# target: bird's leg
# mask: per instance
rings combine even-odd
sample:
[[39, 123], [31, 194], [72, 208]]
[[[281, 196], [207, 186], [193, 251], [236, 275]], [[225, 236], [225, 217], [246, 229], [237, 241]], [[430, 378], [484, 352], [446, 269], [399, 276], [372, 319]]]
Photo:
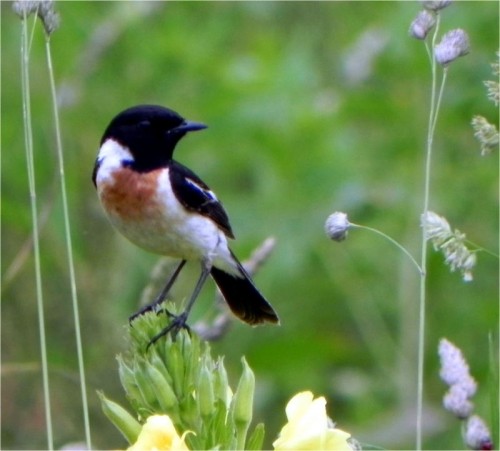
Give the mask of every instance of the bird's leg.
[[186, 323], [187, 319], [192, 308], [211, 270], [212, 266], [211, 262], [203, 261], [201, 273], [196, 285], [184, 311], [178, 315], [169, 315], [173, 318], [171, 323], [151, 339], [148, 345], [148, 348], [163, 336], [173, 331], [173, 336], [175, 339], [175, 336], [180, 329], [184, 328], [189, 331], [189, 328]]
[[168, 280], [165, 286], [153, 302], [143, 307], [138, 311], [134, 314], [129, 317], [129, 322], [132, 322], [133, 320], [147, 312], [151, 311], [157, 306], [161, 304], [165, 299], [168, 293], [180, 272], [184, 266], [187, 260], [182, 260], [172, 275]]

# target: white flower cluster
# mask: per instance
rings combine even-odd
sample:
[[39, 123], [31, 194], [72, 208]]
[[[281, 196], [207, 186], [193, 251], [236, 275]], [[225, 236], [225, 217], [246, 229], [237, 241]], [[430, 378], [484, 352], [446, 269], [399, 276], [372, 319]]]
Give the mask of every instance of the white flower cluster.
[[51, 35], [59, 26], [60, 22], [59, 14], [54, 10], [54, 0], [45, 0], [35, 1], [17, 0], [12, 5], [13, 11], [23, 20], [32, 14], [36, 14], [42, 22], [47, 35]]
[[473, 280], [472, 270], [476, 263], [476, 253], [468, 249], [464, 243], [465, 239], [465, 235], [458, 230], [452, 231], [450, 226], [446, 219], [431, 211], [428, 211], [421, 216], [421, 225], [425, 230], [427, 240], [432, 241], [435, 250], [441, 250], [445, 257], [445, 262], [450, 266], [451, 271], [460, 270], [464, 281], [468, 282]]
[[476, 382], [469, 372], [469, 367], [462, 354], [460, 349], [447, 340], [442, 338], [439, 345], [439, 353], [441, 364], [440, 377], [450, 388], [446, 394], [443, 401], [444, 407], [458, 417], [462, 419], [466, 418], [472, 413], [473, 405], [469, 400], [476, 392], [477, 386]]
[[431, 31], [434, 26], [436, 21], [434, 14], [429, 11], [425, 9], [418, 13], [416, 17], [411, 24], [409, 30], [409, 34], [413, 37], [417, 39], [422, 40], [426, 38], [427, 34]]
[[[474, 130], [474, 135], [481, 145], [481, 155], [484, 156], [489, 154], [493, 151], [499, 151], [499, 133], [496, 125], [491, 123], [484, 117], [479, 115], [475, 115], [472, 120], [471, 124]], [[498, 107], [500, 99], [500, 82], [499, 78], [500, 72], [500, 52], [497, 52], [497, 61], [491, 65], [496, 80], [491, 80], [483, 81], [487, 89], [487, 98], [491, 101]]]
[[484, 156], [490, 154], [493, 150], [498, 150], [500, 139], [499, 140], [500, 135], [495, 125], [490, 123], [489, 123], [487, 119], [479, 115], [475, 115], [472, 120], [471, 123], [474, 131], [474, 135], [481, 145], [481, 155]]
[[[461, 56], [468, 54], [470, 49], [470, 44], [468, 35], [463, 29], [454, 29], [444, 34], [440, 42], [433, 48], [433, 54], [436, 61], [441, 65], [446, 66]], [[409, 33], [414, 39], [425, 40], [428, 34], [434, 27], [436, 23], [436, 18], [440, 10], [448, 6], [452, 2], [449, 0], [437, 0], [435, 1], [423, 1], [422, 5], [424, 9], [420, 11], [412, 22], [409, 29]]]
[[461, 29], [455, 29], [446, 33], [443, 37], [440, 43], [435, 46], [434, 53], [437, 62], [443, 65], [447, 65], [459, 57], [468, 54], [470, 49], [469, 38], [466, 32]]
[[462, 354], [461, 350], [448, 340], [444, 338], [440, 340], [438, 351], [441, 363], [440, 378], [450, 387], [443, 399], [443, 404], [445, 408], [461, 420], [465, 420], [464, 435], [464, 440], [468, 447], [475, 450], [488, 449], [493, 449], [492, 439], [488, 428], [482, 419], [476, 415], [472, 415], [474, 405], [470, 400], [476, 392], [477, 388], [477, 383], [470, 374], [468, 365]]

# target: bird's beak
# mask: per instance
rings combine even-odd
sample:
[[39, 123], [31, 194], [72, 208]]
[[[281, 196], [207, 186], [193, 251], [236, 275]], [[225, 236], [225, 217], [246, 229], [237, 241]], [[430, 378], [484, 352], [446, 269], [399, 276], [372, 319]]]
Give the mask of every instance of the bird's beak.
[[203, 124], [195, 122], [189, 121], [185, 121], [173, 130], [177, 132], [184, 133], [201, 130], [207, 128], [207, 126]]

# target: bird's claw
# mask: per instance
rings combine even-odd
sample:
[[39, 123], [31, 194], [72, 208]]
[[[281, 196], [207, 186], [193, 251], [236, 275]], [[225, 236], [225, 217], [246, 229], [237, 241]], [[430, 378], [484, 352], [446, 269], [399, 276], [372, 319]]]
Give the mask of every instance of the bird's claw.
[[190, 327], [187, 324], [188, 312], [184, 312], [179, 315], [175, 315], [170, 312], [166, 309], [162, 309], [171, 319], [171, 323], [167, 326], [160, 332], [151, 339], [148, 344], [146, 350], [148, 350], [150, 346], [157, 342], [161, 338], [169, 333], [172, 334], [172, 338], [174, 341], [178, 333], [181, 329], [185, 329], [189, 333], [191, 333]]

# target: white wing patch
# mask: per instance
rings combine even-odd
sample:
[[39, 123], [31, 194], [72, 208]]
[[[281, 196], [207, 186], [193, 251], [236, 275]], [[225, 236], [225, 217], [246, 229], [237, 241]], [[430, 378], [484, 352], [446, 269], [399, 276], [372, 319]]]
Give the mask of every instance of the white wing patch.
[[218, 200], [214, 192], [206, 189], [201, 186], [193, 180], [187, 177], [185, 179], [187, 183], [201, 192], [208, 197], [215, 201], [219, 201]]

